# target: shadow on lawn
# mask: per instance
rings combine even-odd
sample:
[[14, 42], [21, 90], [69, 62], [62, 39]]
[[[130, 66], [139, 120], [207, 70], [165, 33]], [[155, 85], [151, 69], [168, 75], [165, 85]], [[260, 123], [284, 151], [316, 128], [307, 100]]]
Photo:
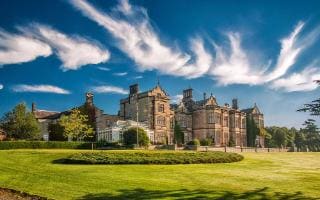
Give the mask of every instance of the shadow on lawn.
[[259, 189], [253, 190], [241, 193], [237, 193], [228, 191], [221, 192], [217, 191], [199, 190], [188, 190], [184, 189], [178, 190], [166, 190], [168, 191], [160, 190], [147, 190], [139, 188], [131, 190], [119, 190], [117, 194], [102, 193], [98, 194], [88, 194], [78, 199], [81, 200], [104, 200], [113, 199], [117, 200], [124, 199], [142, 200], [157, 199], [173, 199], [177, 200], [184, 199], [198, 199], [221, 200], [235, 200], [233, 199], [254, 200], [311, 200], [316, 198], [311, 198], [306, 196], [301, 192], [297, 192], [292, 194], [284, 193], [276, 193], [268, 192], [269, 189], [266, 187]]

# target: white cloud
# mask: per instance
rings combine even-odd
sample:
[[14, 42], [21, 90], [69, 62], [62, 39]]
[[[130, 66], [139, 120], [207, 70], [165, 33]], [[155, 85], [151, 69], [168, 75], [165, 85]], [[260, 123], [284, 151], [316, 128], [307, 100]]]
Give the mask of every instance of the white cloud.
[[4, 87], [1, 83], [0, 85], [0, 89], [1, 91]]
[[65, 94], [70, 94], [71, 92], [69, 91], [56, 86], [50, 85], [32, 85], [20, 84], [22, 85], [17, 85], [13, 87], [13, 91], [16, 92], [24, 92], [47, 93]]
[[110, 68], [104, 67], [97, 67], [99, 70], [104, 71], [110, 71]]
[[196, 78], [209, 75], [220, 84], [224, 85], [235, 84], [245, 84], [254, 85], [271, 84], [276, 80], [287, 74], [288, 70], [295, 64], [305, 49], [314, 43], [320, 35], [320, 26], [306, 34], [302, 34], [302, 30], [305, 24], [303, 22], [299, 22], [291, 33], [280, 41], [281, 47], [277, 60], [273, 66], [272, 59], [265, 61], [258, 60], [256, 56], [262, 54], [259, 52], [249, 52], [241, 46], [241, 34], [234, 32], [226, 33], [229, 43], [218, 44], [213, 42], [213, 49], [206, 49], [202, 37], [197, 37], [191, 38], [188, 51], [183, 51], [178, 46], [166, 44], [162, 41], [150, 22], [146, 9], [132, 5], [126, 0], [122, 0], [116, 9], [109, 13], [102, 12], [84, 0], [71, 0], [72, 5], [78, 9], [86, 16], [111, 33], [116, 40], [119, 48], [138, 65], [139, 70], [157, 70], [161, 73], [176, 76], [181, 76], [187, 78]]
[[0, 29], [0, 65], [10, 64], [14, 64], [28, 62], [35, 60], [38, 57], [46, 57], [52, 54], [52, 51], [49, 45], [32, 37], [24, 36], [6, 32]]
[[306, 67], [303, 71], [294, 73], [288, 76], [289, 77], [281, 78], [276, 80], [272, 83], [271, 88], [278, 90], [282, 90], [286, 92], [308, 91], [311, 91], [316, 89], [319, 85], [316, 81], [316, 80], [320, 80], [320, 69], [313, 66]]
[[98, 93], [107, 93], [124, 94], [128, 94], [128, 90], [126, 90], [122, 88], [114, 86], [107, 85], [103, 85], [101, 86], [96, 86], [91, 88], [92, 91]]
[[[219, 82], [218, 83], [223, 85], [234, 84], [249, 84], [253, 85], [260, 84], [264, 81], [260, 78], [263, 74], [265, 66], [260, 66], [256, 68], [252, 67], [253, 63], [250, 61], [249, 57], [241, 45], [241, 38], [239, 34], [230, 32], [227, 35], [229, 42], [229, 47], [223, 47], [213, 42], [214, 50], [215, 48], [216, 54], [215, 61], [209, 73], [214, 76], [212, 77]], [[229, 48], [229, 52], [225, 51]]]
[[135, 76], [134, 79], [142, 79], [144, 77], [140, 75], [139, 76]]
[[128, 11], [132, 12], [130, 18], [120, 19], [115, 15], [103, 13], [84, 0], [71, 0], [72, 4], [86, 16], [94, 21], [111, 33], [118, 42], [118, 47], [137, 63], [140, 70], [157, 70], [164, 74], [168, 74], [176, 76], [182, 76], [190, 78], [200, 77], [206, 73], [210, 67], [211, 63], [211, 57], [205, 49], [202, 39], [196, 38], [191, 39], [191, 48], [192, 56], [175, 48], [166, 45], [161, 42], [159, 37], [150, 24], [148, 16], [143, 8], [138, 8], [128, 4], [128, 1], [122, 1], [121, 8], [126, 7], [126, 11], [121, 13], [126, 15]]
[[173, 103], [177, 104], [181, 102], [183, 98], [183, 95], [180, 94], [172, 96], [170, 100], [171, 100], [171, 103]]
[[80, 68], [85, 65], [103, 63], [110, 59], [110, 54], [108, 50], [103, 48], [97, 43], [84, 38], [79, 36], [69, 36], [50, 27], [38, 24], [34, 24], [27, 28], [20, 28], [24, 33], [35, 37], [51, 46], [54, 51], [63, 64], [61, 67], [63, 71], [72, 70], [76, 70]]
[[113, 73], [113, 75], [118, 76], [125, 76], [129, 73], [125, 72], [119, 72], [117, 73]]
[[303, 46], [301, 45], [297, 45], [298, 37], [298, 35], [301, 31], [304, 26], [304, 22], [299, 22], [292, 33], [291, 33], [289, 37], [287, 37], [281, 40], [281, 49], [280, 54], [278, 58], [277, 63], [274, 69], [271, 73], [266, 76], [266, 81], [270, 81], [278, 78], [284, 75], [291, 66], [295, 63], [298, 56], [301, 52], [303, 48]]

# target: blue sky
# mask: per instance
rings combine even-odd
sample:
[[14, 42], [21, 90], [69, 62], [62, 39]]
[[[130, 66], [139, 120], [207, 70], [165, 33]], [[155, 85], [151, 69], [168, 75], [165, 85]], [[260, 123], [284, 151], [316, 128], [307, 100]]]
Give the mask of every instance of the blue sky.
[[29, 105], [35, 101], [39, 109], [62, 111], [83, 103], [85, 91], [93, 91], [95, 95], [95, 104], [107, 113], [116, 114], [119, 108], [119, 99], [125, 97], [130, 84], [139, 83], [141, 91], [154, 87], [159, 76], [161, 84], [176, 102], [181, 96], [182, 90], [190, 86], [194, 89], [195, 99], [202, 99], [203, 93], [216, 95], [219, 104], [230, 103], [232, 98], [238, 98], [241, 109], [250, 107], [256, 102], [265, 115], [266, 125], [294, 126], [300, 127], [304, 120], [308, 118], [307, 114], [295, 112], [301, 105], [318, 97], [319, 89], [314, 80], [320, 79], [320, 62], [319, 58], [320, 46], [320, 1], [231, 1], [187, 0], [165, 1], [161, 0], [137, 1], [84, 1], [80, 0], [60, 1], [35, 1], [1, 0], [0, 8], [0, 115], [6, 112], [22, 100]]

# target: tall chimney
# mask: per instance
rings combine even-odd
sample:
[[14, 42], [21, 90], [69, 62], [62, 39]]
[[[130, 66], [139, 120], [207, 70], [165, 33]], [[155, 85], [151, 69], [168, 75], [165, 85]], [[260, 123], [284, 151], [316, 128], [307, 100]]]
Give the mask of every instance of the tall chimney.
[[192, 95], [193, 97], [192, 92], [192, 88], [187, 89], [183, 90], [183, 100], [187, 100], [192, 99]]
[[238, 109], [238, 99], [234, 98], [233, 100], [232, 98], [232, 108], [234, 109]]
[[93, 97], [94, 95], [90, 92], [88, 92], [84, 95], [86, 95], [86, 104], [90, 106], [93, 106]]
[[132, 84], [134, 85], [130, 85], [130, 95], [138, 94], [139, 92], [139, 85], [137, 84]]
[[35, 112], [36, 110], [36, 105], [33, 101], [32, 103], [32, 112]]

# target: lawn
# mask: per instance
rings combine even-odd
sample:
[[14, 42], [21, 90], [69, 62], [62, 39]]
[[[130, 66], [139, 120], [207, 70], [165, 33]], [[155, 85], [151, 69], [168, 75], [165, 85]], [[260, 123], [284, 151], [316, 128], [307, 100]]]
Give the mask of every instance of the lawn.
[[190, 199], [194, 198], [203, 199], [310, 199], [320, 197], [320, 153], [243, 153], [245, 159], [241, 162], [221, 164], [162, 165], [74, 165], [52, 164], [53, 160], [60, 159], [82, 150], [2, 150], [0, 154], [0, 187], [5, 187], [55, 199], [143, 199]]

